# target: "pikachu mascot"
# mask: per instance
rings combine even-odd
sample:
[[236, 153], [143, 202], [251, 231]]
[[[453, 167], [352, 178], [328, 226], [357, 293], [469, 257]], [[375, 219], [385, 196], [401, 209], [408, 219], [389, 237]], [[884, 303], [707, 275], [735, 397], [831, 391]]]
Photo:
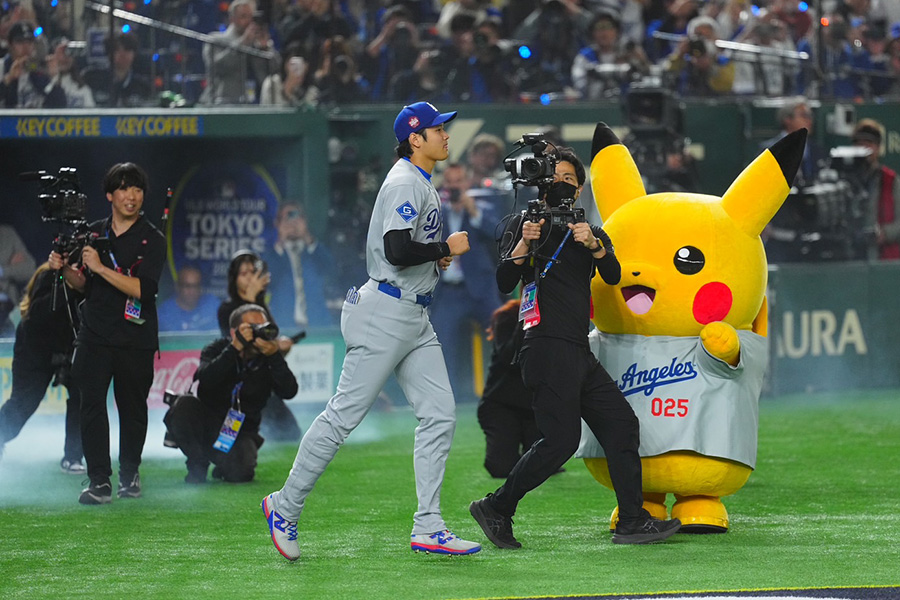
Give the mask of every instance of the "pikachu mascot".
[[[670, 517], [681, 519], [685, 533], [725, 533], [729, 527], [728, 514], [721, 499], [743, 487], [755, 465], [757, 448], [758, 401], [768, 360], [766, 299], [767, 263], [760, 233], [785, 201], [804, 152], [806, 129], [790, 134], [762, 153], [739, 175], [722, 197], [679, 192], [646, 194], [639, 171], [630, 154], [606, 124], [600, 123], [594, 133], [590, 171], [594, 198], [623, 270], [620, 283], [612, 287], [596, 277], [592, 285], [595, 330], [591, 335], [592, 349], [628, 399], [640, 422], [644, 506], [655, 518], [667, 519], [666, 494], [675, 494]], [[602, 448], [588, 428], [584, 426], [578, 455], [601, 484], [613, 488]], [[617, 521], [617, 508], [612, 517], [611, 530]]]

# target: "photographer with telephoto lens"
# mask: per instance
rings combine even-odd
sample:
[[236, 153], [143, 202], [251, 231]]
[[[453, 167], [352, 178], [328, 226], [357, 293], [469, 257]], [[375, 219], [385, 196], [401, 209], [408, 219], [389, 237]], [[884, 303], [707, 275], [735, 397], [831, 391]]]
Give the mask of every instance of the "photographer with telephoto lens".
[[272, 393], [283, 399], [295, 397], [299, 386], [278, 348], [278, 328], [270, 322], [264, 308], [254, 304], [243, 304], [232, 312], [229, 319], [230, 337], [217, 339], [203, 348], [195, 378], [199, 383], [196, 396], [186, 395], [178, 396], [165, 416], [164, 421], [173, 440], [187, 457], [186, 483], [206, 483], [209, 464], [214, 463], [213, 477], [229, 482], [246, 482], [254, 479], [258, 450], [264, 440], [259, 433], [262, 411]]
[[[512, 170], [514, 181], [538, 186], [540, 199], [520, 215], [512, 215], [506, 222], [496, 276], [499, 290], [507, 295], [523, 282], [519, 318], [524, 321], [524, 341], [517, 357], [525, 386], [534, 396], [532, 404], [541, 438], [519, 459], [501, 488], [470, 504], [470, 512], [490, 540], [500, 548], [521, 548], [512, 531], [512, 519], [522, 498], [560, 469], [577, 451], [583, 418], [598, 438], [607, 454], [621, 516], [612, 541], [623, 545], [663, 540], [678, 530], [681, 522], [654, 520], [642, 506], [639, 422], [619, 388], [589, 349], [588, 336], [591, 313], [591, 281], [598, 272], [605, 283], [616, 284], [622, 273], [610, 239], [600, 227], [589, 225], [572, 205], [579, 195], [586, 179], [585, 168], [572, 149], [563, 147], [544, 157], [538, 152], [517, 162], [525, 170], [539, 176], [522, 178], [522, 169]], [[551, 158], [554, 168], [550, 179], [541, 158]], [[531, 148], [543, 151], [546, 143], [539, 140]]]

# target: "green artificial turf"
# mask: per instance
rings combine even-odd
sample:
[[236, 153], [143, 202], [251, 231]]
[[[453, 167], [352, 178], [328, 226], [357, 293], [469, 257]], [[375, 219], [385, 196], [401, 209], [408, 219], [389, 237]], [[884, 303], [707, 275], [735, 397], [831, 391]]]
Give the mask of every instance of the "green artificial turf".
[[[264, 495], [280, 487], [294, 458], [295, 444], [264, 445], [256, 480], [249, 484], [184, 485], [182, 455], [157, 452], [142, 465], [144, 498], [87, 508], [76, 503], [82, 481], [59, 472], [55, 459], [39, 460], [20, 469], [9, 455], [0, 466], [0, 588], [1, 598], [281, 598], [439, 599], [772, 588], [885, 585], [900, 585], [900, 434], [900, 392], [894, 390], [766, 399], [761, 402], [758, 468], [743, 489], [726, 500], [732, 527], [726, 535], [676, 535], [669, 543], [644, 546], [613, 546], [607, 524], [615, 496], [592, 479], [578, 459], [521, 502], [514, 529], [524, 548], [514, 551], [497, 549], [487, 542], [467, 512], [468, 503], [498, 486], [481, 467], [484, 444], [472, 405], [459, 406], [459, 423], [443, 489], [443, 515], [456, 534], [485, 543], [482, 553], [464, 557], [416, 554], [409, 550], [408, 537], [415, 505], [411, 452], [415, 422], [409, 410], [373, 411], [340, 452], [308, 500], [299, 528], [302, 558], [291, 564], [274, 551], [258, 504]], [[314, 415], [303, 412], [300, 420], [304, 429]]]

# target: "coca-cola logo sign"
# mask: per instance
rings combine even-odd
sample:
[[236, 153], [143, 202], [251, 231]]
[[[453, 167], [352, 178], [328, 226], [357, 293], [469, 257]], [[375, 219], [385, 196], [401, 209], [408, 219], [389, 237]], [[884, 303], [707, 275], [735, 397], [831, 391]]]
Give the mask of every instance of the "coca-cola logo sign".
[[164, 391], [168, 389], [180, 394], [188, 391], [199, 363], [199, 351], [162, 351], [155, 362], [153, 383], [148, 396], [148, 408], [153, 409], [163, 409], [167, 408], [163, 401]]

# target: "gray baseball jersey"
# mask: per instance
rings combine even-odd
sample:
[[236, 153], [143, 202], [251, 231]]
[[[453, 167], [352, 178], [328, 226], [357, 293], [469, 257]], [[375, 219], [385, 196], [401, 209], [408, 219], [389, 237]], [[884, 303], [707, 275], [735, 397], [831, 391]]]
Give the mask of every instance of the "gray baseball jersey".
[[[767, 339], [750, 331], [738, 331], [741, 347], [741, 360], [735, 368], [709, 354], [698, 337], [612, 335], [593, 331], [590, 336], [592, 350], [628, 400], [640, 422], [640, 456], [647, 457], [677, 450], [691, 450], [703, 455], [733, 460], [754, 468], [756, 460], [758, 425], [758, 403], [768, 359]], [[581, 443], [576, 457], [604, 457], [602, 448], [587, 426], [583, 422]]]
[[376, 199], [368, 230], [366, 252], [367, 272], [373, 280], [386, 282], [405, 291], [426, 294], [433, 292], [439, 277], [439, 267], [435, 260], [420, 265], [399, 267], [391, 264], [385, 257], [383, 236], [390, 230], [411, 230], [411, 239], [415, 242], [426, 243], [441, 242], [442, 221], [440, 199], [431, 181], [408, 160], [399, 159], [388, 173]]
[[[387, 231], [409, 229], [413, 241], [428, 243], [441, 240], [441, 215], [439, 198], [431, 182], [409, 161], [400, 159], [389, 172], [376, 199], [367, 239], [367, 268], [371, 279], [359, 288], [350, 288], [342, 308], [341, 329], [346, 345], [346, 353], [337, 389], [324, 410], [312, 423], [301, 441], [293, 467], [283, 488], [272, 495], [273, 507], [282, 515], [292, 520], [299, 518], [308, 495], [344, 441], [368, 413], [389, 376], [394, 373], [419, 422], [415, 436], [413, 458], [418, 506], [413, 518], [413, 534], [431, 534], [447, 528], [440, 511], [440, 495], [447, 458], [456, 424], [455, 403], [441, 348], [430, 321], [426, 306], [418, 302], [416, 294], [425, 295], [432, 292], [440, 275], [436, 260], [414, 266], [398, 267], [390, 264], [385, 257], [383, 236]], [[399, 296], [383, 290], [377, 281], [383, 281], [403, 291]]]

